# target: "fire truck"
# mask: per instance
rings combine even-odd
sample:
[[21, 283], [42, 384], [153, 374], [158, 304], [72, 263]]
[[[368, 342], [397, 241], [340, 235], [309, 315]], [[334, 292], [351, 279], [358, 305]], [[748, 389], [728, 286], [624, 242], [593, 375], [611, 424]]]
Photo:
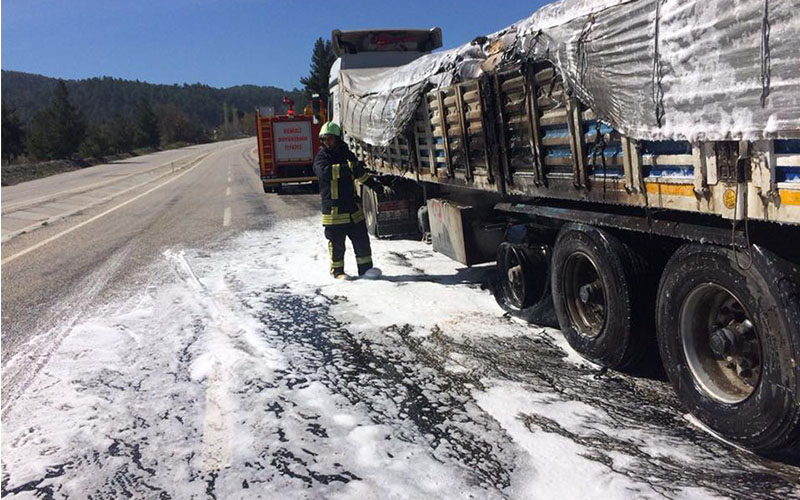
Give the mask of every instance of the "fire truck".
[[324, 108], [320, 106], [320, 99], [315, 97], [299, 116], [295, 114], [293, 108], [294, 102], [286, 96], [283, 101], [288, 109], [284, 115], [261, 114], [261, 110], [257, 108], [255, 117], [260, 175], [265, 193], [282, 193], [284, 184], [315, 183], [316, 179], [312, 169], [314, 159], [320, 147], [318, 135], [321, 124], [325, 122]]

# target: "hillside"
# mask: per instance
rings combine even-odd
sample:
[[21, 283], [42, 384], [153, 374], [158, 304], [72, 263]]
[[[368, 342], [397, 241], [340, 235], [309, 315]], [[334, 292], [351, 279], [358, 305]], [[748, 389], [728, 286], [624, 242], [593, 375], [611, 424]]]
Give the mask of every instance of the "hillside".
[[[251, 112], [257, 107], [273, 106], [277, 110], [285, 109], [281, 102], [284, 96], [289, 96], [297, 103], [296, 108], [301, 109], [305, 101], [301, 91], [296, 89], [289, 91], [269, 86], [243, 85], [220, 89], [201, 84], [164, 85], [106, 77], [78, 80], [65, 80], [71, 101], [81, 110], [89, 123], [109, 122], [117, 115], [129, 117], [142, 98], [148, 99], [153, 106], [171, 104], [202, 126], [209, 129], [219, 126], [223, 121], [223, 110], [226, 103], [229, 110], [235, 108], [242, 112]], [[2, 70], [2, 101], [5, 106], [15, 108], [23, 124], [28, 124], [35, 113], [50, 102], [57, 79], [34, 74]]]

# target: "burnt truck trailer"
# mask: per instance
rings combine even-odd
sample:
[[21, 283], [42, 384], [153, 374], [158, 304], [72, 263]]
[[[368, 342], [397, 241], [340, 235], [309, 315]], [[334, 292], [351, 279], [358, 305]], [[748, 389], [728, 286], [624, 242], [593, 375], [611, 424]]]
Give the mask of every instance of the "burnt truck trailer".
[[791, 2], [714, 0], [608, 0], [600, 1], [566, 0], [547, 6], [509, 28], [448, 51], [430, 53], [442, 43], [439, 30], [333, 31], [333, 46], [338, 58], [331, 75], [332, 116], [343, 128], [348, 145], [369, 168], [395, 183], [395, 195], [388, 199], [362, 187], [365, 212], [374, 234], [391, 235], [407, 231], [417, 223], [432, 235], [434, 248], [468, 265], [496, 260], [495, 297], [504, 309], [533, 323], [558, 325], [575, 351], [598, 364], [619, 369], [659, 359], [683, 403], [699, 420], [724, 437], [762, 453], [797, 448], [800, 431], [800, 93], [800, 19]]

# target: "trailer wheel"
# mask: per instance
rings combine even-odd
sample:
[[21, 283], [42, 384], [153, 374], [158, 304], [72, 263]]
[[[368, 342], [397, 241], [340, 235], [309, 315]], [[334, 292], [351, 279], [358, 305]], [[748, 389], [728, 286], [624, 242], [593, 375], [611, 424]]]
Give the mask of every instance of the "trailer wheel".
[[706, 245], [689, 244], [682, 247], [672, 256], [663, 273], [659, 288], [656, 313], [658, 341], [665, 369], [680, 398], [692, 413], [708, 426], [728, 438], [757, 451], [770, 452], [798, 445], [800, 431], [800, 273], [790, 264], [764, 249], [754, 246], [751, 266], [738, 266], [731, 249]]
[[377, 195], [374, 190], [365, 185], [362, 188], [362, 194], [363, 210], [368, 231], [373, 236], [378, 237], [377, 230]]
[[531, 323], [549, 326], [557, 326], [553, 309], [552, 296], [550, 292], [550, 250], [546, 245], [539, 246], [504, 242], [499, 245], [497, 255], [497, 278], [493, 290], [496, 301], [504, 310]]
[[643, 274], [641, 260], [633, 251], [606, 231], [582, 224], [567, 224], [560, 232], [554, 247], [551, 279], [553, 300], [560, 328], [571, 346], [585, 358], [610, 368], [622, 368], [635, 364], [646, 352], [646, 339], [642, 326], [648, 311], [648, 294], [636, 287]]

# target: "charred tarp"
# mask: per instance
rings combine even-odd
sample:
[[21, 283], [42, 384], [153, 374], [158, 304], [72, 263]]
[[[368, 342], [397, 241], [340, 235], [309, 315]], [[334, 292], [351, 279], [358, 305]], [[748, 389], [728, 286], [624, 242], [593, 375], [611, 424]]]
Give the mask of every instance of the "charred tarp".
[[546, 60], [556, 65], [570, 91], [601, 118], [622, 133], [638, 140], [710, 140], [784, 138], [800, 136], [800, 17], [800, 0], [564, 0], [541, 8], [531, 16], [499, 32], [448, 51], [431, 54], [395, 69], [341, 71], [342, 123], [347, 133], [372, 145], [384, 146], [403, 132], [410, 123], [425, 91], [480, 76], [484, 72], [519, 67], [529, 61]]

